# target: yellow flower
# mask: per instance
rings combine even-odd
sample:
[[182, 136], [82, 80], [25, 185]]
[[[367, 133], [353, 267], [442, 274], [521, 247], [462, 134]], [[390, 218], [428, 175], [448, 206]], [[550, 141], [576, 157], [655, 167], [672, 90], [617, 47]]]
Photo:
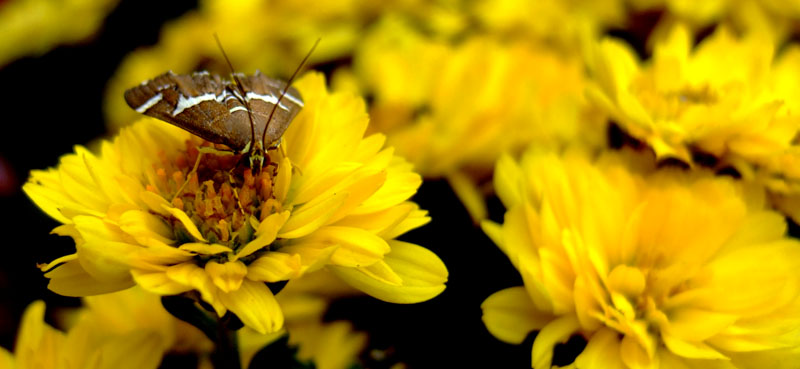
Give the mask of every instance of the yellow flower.
[[[618, 156], [607, 156], [593, 163], [584, 155], [571, 152], [563, 156], [530, 151], [517, 163], [508, 157], [499, 160], [495, 178], [499, 196], [507, 208], [503, 225], [484, 222], [483, 229], [506, 254], [522, 276], [524, 287], [514, 287], [494, 293], [482, 304], [484, 323], [494, 336], [509, 343], [521, 343], [532, 330], [539, 330], [532, 348], [532, 367], [550, 369], [554, 345], [578, 333], [588, 340], [587, 346], [571, 366], [575, 368], [687, 368], [724, 367], [729, 368], [796, 367], [800, 346], [800, 242], [786, 237], [786, 223], [781, 215], [765, 209], [763, 192], [728, 178], [674, 171], [647, 173], [641, 162], [636, 173]], [[762, 366], [757, 359], [768, 357], [773, 365]]]
[[90, 37], [102, 24], [105, 17], [117, 4], [119, 0], [74, 0], [60, 1], [38, 0], [9, 0], [0, 6], [0, 67], [22, 56], [43, 54], [59, 44], [66, 43], [75, 43]]
[[478, 182], [489, 177], [495, 161], [504, 152], [519, 152], [526, 144], [533, 142], [549, 147], [556, 147], [570, 141], [601, 142], [599, 124], [594, 127], [583, 99], [584, 79], [581, 61], [561, 55], [548, 47], [532, 45], [528, 42], [503, 42], [490, 37], [474, 36], [457, 45], [427, 37], [410, 25], [407, 19], [386, 16], [366, 37], [354, 56], [353, 76], [364, 91], [374, 97], [371, 112], [373, 129], [387, 134], [389, 142], [402, 155], [410, 160], [425, 178], [447, 178], [475, 218], [484, 219], [486, 212]]
[[619, 41], [607, 39], [598, 44], [593, 65], [597, 84], [588, 94], [617, 121], [625, 131], [653, 148], [659, 159], [672, 156], [692, 165], [694, 153], [710, 155], [727, 164], [741, 160], [758, 165], [765, 165], [775, 156], [790, 147], [800, 124], [800, 120], [791, 108], [799, 93], [796, 87], [777, 89], [776, 84], [787, 84], [782, 78], [790, 73], [796, 74], [796, 65], [790, 70], [773, 68], [774, 47], [771, 42], [755, 35], [745, 39], [735, 39], [725, 28], [721, 28], [692, 51], [692, 39], [686, 27], [676, 26], [665, 40], [656, 44], [653, 59], [649, 64], [641, 65], [628, 47]]
[[771, 42], [755, 34], [738, 40], [723, 27], [693, 50], [691, 37], [685, 28], [676, 25], [666, 39], [656, 45], [654, 57], [649, 64], [641, 65], [623, 43], [605, 39], [598, 47], [594, 66], [597, 84], [589, 89], [589, 96], [616, 120], [627, 133], [649, 145], [659, 158], [676, 158], [693, 165], [696, 157], [703, 158], [702, 165], [710, 165], [718, 169], [734, 167], [744, 179], [760, 183], [768, 188], [775, 206], [793, 217], [796, 221], [800, 220], [800, 213], [794, 205], [800, 201], [800, 172], [794, 164], [800, 161], [800, 146], [795, 139], [800, 127], [800, 85], [792, 82], [800, 77], [800, 52], [797, 45], [791, 45], [773, 62], [774, 47]]
[[327, 92], [323, 76], [311, 74], [296, 83], [306, 104], [285, 134], [281, 150], [270, 151], [270, 165], [256, 174], [235, 156], [205, 155], [194, 172], [200, 139], [165, 123], [146, 118], [121, 132], [113, 141], [103, 141], [99, 155], [77, 146], [75, 154], [62, 156], [59, 168], [33, 172], [23, 191], [45, 212], [64, 224], [53, 231], [74, 238], [77, 252], [58, 259], [46, 266], [50, 289], [63, 295], [80, 296], [111, 292], [137, 285], [159, 295], [172, 295], [195, 290], [221, 317], [227, 310], [236, 314], [246, 325], [261, 333], [275, 332], [283, 326], [283, 313], [266, 283], [287, 281], [324, 267], [349, 284], [381, 300], [398, 303], [414, 303], [432, 298], [444, 290], [448, 271], [436, 255], [420, 246], [395, 240], [398, 235], [429, 222], [426, 212], [409, 200], [422, 180], [391, 148], [383, 148], [384, 138], [380, 135], [363, 136], [368, 122], [363, 101], [353, 95]]
[[165, 350], [175, 341], [170, 340], [160, 332], [151, 330], [125, 329], [113, 333], [91, 322], [92, 313], [83, 314], [77, 323], [66, 334], [44, 323], [45, 305], [43, 301], [36, 301], [27, 308], [23, 316], [13, 355], [0, 347], [0, 368], [34, 369], [47, 368], [72, 368], [101, 369], [124, 368], [137, 369], [158, 368]]
[[368, 23], [380, 12], [390, 9], [407, 12], [414, 11], [434, 19], [449, 18], [446, 13], [424, 0], [359, 0], [337, 1], [315, 0], [249, 0], [243, 1], [205, 0], [200, 2], [198, 9], [164, 25], [158, 43], [154, 46], [135, 50], [124, 59], [109, 82], [105, 99], [105, 114], [108, 126], [114, 131], [135, 121], [137, 113], [128, 107], [121, 97], [126, 89], [167, 70], [182, 73], [205, 69], [222, 74], [230, 72], [212, 36], [216, 30], [237, 72], [250, 73], [260, 70], [270, 76], [289, 76], [309, 50], [316, 39], [323, 39], [310, 57], [309, 64], [325, 63], [349, 57]]
[[492, 33], [508, 37], [524, 37], [532, 40], [548, 42], [569, 53], [577, 52], [584, 40], [599, 34], [609, 27], [622, 25], [626, 15], [625, 1], [620, 0], [584, 1], [555, 1], [551, 0], [541, 1], [511, 0], [476, 0], [470, 7], [470, 13], [484, 27]]

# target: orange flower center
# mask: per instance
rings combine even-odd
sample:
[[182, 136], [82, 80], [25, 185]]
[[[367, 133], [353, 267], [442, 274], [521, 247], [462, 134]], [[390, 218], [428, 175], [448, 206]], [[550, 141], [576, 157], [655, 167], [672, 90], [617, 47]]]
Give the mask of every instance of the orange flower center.
[[[276, 167], [272, 163], [260, 170], [249, 168], [249, 161], [241, 155], [235, 155], [223, 147], [215, 148], [210, 142], [194, 137], [186, 141], [186, 150], [180, 152], [174, 157], [169, 157], [163, 152], [159, 153], [159, 162], [154, 164], [155, 176], [147, 186], [148, 190], [158, 194], [167, 200], [176, 208], [184, 211], [198, 228], [208, 242], [224, 245], [235, 249], [251, 240], [256, 222], [281, 209], [281, 204], [273, 197], [273, 177]], [[171, 217], [166, 220], [171, 225], [180, 244], [192, 240], [179, 220]], [[215, 149], [213, 153], [200, 153], [199, 147]]]

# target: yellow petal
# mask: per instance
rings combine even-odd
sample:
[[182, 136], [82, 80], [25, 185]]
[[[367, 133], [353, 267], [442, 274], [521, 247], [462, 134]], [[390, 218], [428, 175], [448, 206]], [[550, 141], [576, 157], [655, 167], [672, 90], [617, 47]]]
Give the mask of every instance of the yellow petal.
[[385, 240], [367, 231], [358, 228], [333, 226], [328, 226], [319, 229], [311, 235], [304, 239], [309, 242], [318, 242], [341, 246], [336, 249], [331, 257], [331, 263], [338, 265], [349, 267], [357, 267], [370, 265], [381, 259], [383, 255], [391, 250], [389, 246]]
[[241, 285], [245, 276], [248, 273], [247, 266], [243, 263], [239, 261], [231, 261], [223, 263], [219, 263], [212, 260], [205, 264], [205, 271], [211, 279], [215, 286], [224, 292], [230, 292], [238, 289]]
[[471, 217], [474, 223], [478, 223], [488, 217], [488, 212], [483, 194], [471, 178], [462, 172], [456, 171], [448, 175], [447, 179], [456, 195], [467, 210]]
[[483, 312], [482, 319], [488, 331], [499, 340], [513, 344], [521, 344], [531, 331], [540, 329], [555, 318], [551, 315], [537, 311], [526, 291], [523, 287], [512, 287], [497, 292], [488, 297], [480, 306]]
[[133, 286], [134, 282], [131, 278], [126, 279], [116, 280], [96, 279], [85, 271], [78, 260], [74, 260], [65, 263], [45, 274], [45, 277], [50, 279], [47, 289], [64, 296], [73, 296], [73, 297], [94, 295], [107, 293], [122, 290]]
[[276, 282], [289, 279], [298, 276], [301, 268], [301, 257], [297, 254], [292, 255], [282, 252], [268, 252], [251, 263], [247, 267], [247, 278], [253, 281], [272, 282]]
[[669, 324], [667, 330], [669, 334], [683, 340], [692, 341], [703, 341], [719, 333], [737, 321], [741, 316], [734, 314], [727, 314], [704, 310], [688, 308], [683, 308], [668, 314], [669, 318]]
[[235, 255], [235, 259], [243, 258], [264, 247], [270, 244], [275, 240], [278, 233], [281, 228], [286, 222], [290, 215], [290, 211], [283, 211], [285, 212], [271, 214], [261, 222], [255, 232], [256, 238], [252, 240]]
[[[158, 368], [168, 348], [164, 337], [157, 332], [149, 331], [137, 331], [118, 336], [114, 336], [107, 338], [99, 348], [102, 357], [101, 364], [97, 369], [154, 369]], [[95, 346], [95, 350], [99, 349]]]
[[121, 214], [119, 221], [120, 228], [127, 233], [137, 239], [138, 242], [143, 244], [145, 243], [142, 239], [152, 238], [169, 245], [174, 244], [172, 228], [164, 222], [161, 218], [148, 212], [137, 210], [130, 210]]
[[368, 276], [385, 284], [398, 286], [402, 285], [403, 280], [392, 270], [386, 262], [381, 260], [366, 267], [357, 268], [362, 272]]
[[697, 341], [686, 341], [662, 332], [661, 338], [668, 349], [672, 352], [681, 357], [697, 359], [718, 359], [729, 360], [729, 358], [705, 343]]
[[184, 243], [179, 246], [179, 249], [199, 254], [206, 255], [214, 255], [222, 253], [231, 252], [232, 254], [233, 250], [226, 246], [217, 244], [197, 243]]
[[299, 256], [301, 261], [301, 273], [309, 273], [317, 270], [328, 264], [333, 253], [339, 246], [332, 246], [328, 244], [319, 242], [299, 242], [299, 243], [287, 246], [281, 247], [280, 252]]
[[264, 283], [247, 280], [245, 280], [239, 289], [229, 292], [223, 292], [219, 294], [219, 298], [228, 309], [237, 315], [246, 326], [264, 334], [276, 332], [282, 328], [284, 318], [280, 307], [273, 294]]
[[284, 225], [278, 235], [281, 238], [298, 238], [310, 234], [327, 222], [344, 202], [347, 196], [345, 193], [337, 193], [323, 200], [313, 203], [308, 203], [294, 209], [290, 218]]
[[193, 237], [198, 241], [207, 242], [203, 237], [196, 225], [193, 223], [186, 213], [179, 209], [167, 205], [163, 205], [162, 208], [168, 212], [173, 216], [179, 220], [189, 233]]
[[633, 369], [657, 369], [658, 362], [655, 359], [648, 356], [647, 352], [633, 335], [625, 335], [622, 340], [620, 346], [620, 357], [627, 367]]
[[292, 172], [292, 161], [287, 157], [284, 158], [279, 166], [278, 174], [275, 180], [274, 193], [276, 200], [280, 203], [285, 203], [289, 190], [291, 182]]
[[201, 293], [201, 298], [212, 306], [220, 317], [226, 313], [226, 307], [218, 298], [219, 291], [204, 269], [192, 263], [186, 262], [166, 268], [166, 276], [170, 279], [183, 285], [189, 286]]
[[552, 321], [542, 328], [535, 339], [532, 351], [532, 367], [536, 369], [550, 369], [553, 356], [553, 349], [557, 343], [563, 343], [567, 341], [571, 335], [579, 329], [579, 323], [577, 319], [574, 315], [564, 315]]
[[575, 360], [576, 367], [582, 369], [627, 369], [625, 365], [617, 354], [620, 349], [619, 333], [607, 328], [602, 328], [591, 336], [588, 341], [587, 345], [581, 353]]
[[131, 274], [137, 285], [152, 293], [160, 295], [175, 295], [192, 290], [192, 287], [186, 284], [183, 284], [169, 278], [165, 272], [144, 271], [138, 270], [132, 270]]
[[444, 290], [448, 275], [447, 269], [438, 257], [430, 251], [420, 246], [399, 241], [390, 241], [392, 251], [384, 256], [384, 261], [403, 281], [401, 287], [384, 283], [369, 276], [358, 269], [334, 266], [327, 267], [336, 275], [350, 285], [372, 296], [384, 301], [395, 303], [415, 303], [428, 300], [438, 295]]

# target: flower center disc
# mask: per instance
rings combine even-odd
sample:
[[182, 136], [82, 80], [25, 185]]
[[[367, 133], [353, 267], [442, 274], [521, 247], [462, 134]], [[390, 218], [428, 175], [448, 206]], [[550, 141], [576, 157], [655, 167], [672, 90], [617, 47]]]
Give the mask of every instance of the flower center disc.
[[[273, 196], [273, 177], [276, 167], [272, 164], [266, 164], [261, 170], [249, 168], [249, 160], [242, 160], [244, 155], [235, 155], [226, 149], [214, 147], [212, 143], [193, 137], [186, 141], [186, 150], [178, 153], [176, 157], [168, 158], [165, 153], [160, 153], [160, 164], [153, 164], [157, 178], [148, 185], [148, 190], [157, 193], [168, 201], [176, 208], [185, 212], [208, 242], [227, 246], [233, 249], [248, 242], [252, 238], [257, 222], [280, 209], [280, 204]], [[172, 217], [165, 220], [172, 225], [178, 243], [193, 242], [191, 237], [179, 220]], [[199, 147], [215, 148], [215, 153], [200, 153]], [[271, 157], [267, 163], [274, 163]]]

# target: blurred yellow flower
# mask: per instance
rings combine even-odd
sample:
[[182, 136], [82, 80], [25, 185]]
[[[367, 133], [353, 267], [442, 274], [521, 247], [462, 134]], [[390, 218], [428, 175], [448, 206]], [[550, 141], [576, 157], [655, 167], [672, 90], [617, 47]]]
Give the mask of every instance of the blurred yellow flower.
[[[532, 367], [550, 369], [554, 345], [580, 333], [589, 343], [570, 367], [583, 369], [600, 368], [692, 368], [718, 367], [735, 368], [796, 368], [800, 344], [800, 241], [785, 237], [786, 227], [783, 216], [765, 209], [763, 192], [728, 178], [670, 170], [651, 173], [634, 173], [620, 156], [608, 155], [592, 163], [586, 156], [572, 151], [562, 156], [530, 150], [518, 163], [506, 156], [499, 161], [495, 177], [498, 194], [507, 208], [504, 225], [484, 221], [483, 229], [506, 254], [522, 276], [524, 287], [514, 287], [494, 293], [483, 304], [483, 319], [490, 332], [500, 340], [520, 344], [531, 331], [539, 330], [532, 348]], [[758, 362], [767, 357], [769, 366]]]
[[551, 49], [526, 42], [505, 42], [489, 37], [473, 36], [456, 45], [426, 37], [405, 19], [397, 17], [385, 17], [361, 43], [354, 57], [352, 77], [365, 93], [374, 97], [371, 109], [372, 129], [387, 134], [389, 144], [397, 148], [399, 153], [410, 160], [425, 178], [447, 178], [475, 218], [485, 218], [483, 195], [477, 186], [478, 182], [489, 177], [495, 161], [504, 152], [517, 152], [531, 142], [549, 147], [557, 147], [567, 142], [602, 142], [604, 131], [597, 120], [591, 118], [583, 97], [584, 83], [583, 66], [579, 59], [562, 55]]
[[53, 231], [74, 238], [77, 251], [45, 265], [50, 289], [62, 295], [81, 296], [111, 292], [137, 285], [159, 295], [172, 295], [195, 290], [220, 316], [231, 310], [247, 326], [261, 333], [280, 331], [285, 317], [267, 284], [296, 278], [324, 267], [349, 284], [381, 300], [398, 303], [414, 303], [429, 299], [444, 291], [448, 271], [436, 255], [420, 246], [394, 240], [398, 235], [429, 222], [428, 214], [408, 199], [414, 194], [422, 181], [406, 162], [384, 146], [383, 135], [363, 136], [369, 120], [362, 100], [346, 93], [329, 94], [322, 75], [310, 74], [296, 83], [305, 100], [305, 106], [284, 135], [283, 150], [270, 151], [270, 166], [255, 174], [234, 156], [204, 155], [196, 172], [191, 170], [198, 155], [199, 138], [165, 123], [146, 118], [121, 132], [113, 141], [103, 141], [99, 156], [79, 146], [74, 154], [64, 155], [58, 168], [33, 172], [23, 191], [48, 214], [64, 224]]
[[123, 329], [113, 333], [91, 322], [91, 313], [82, 315], [77, 324], [66, 333], [60, 331], [44, 323], [45, 305], [43, 301], [36, 301], [27, 308], [23, 316], [13, 354], [0, 347], [0, 368], [32, 369], [53, 368], [113, 369], [120, 368], [140, 369], [157, 368], [165, 351], [173, 341], [163, 334], [166, 328], [159, 331], [132, 329]]
[[676, 25], [667, 38], [656, 45], [653, 61], [640, 66], [629, 47], [619, 41], [607, 39], [599, 43], [593, 65], [597, 84], [589, 88], [589, 96], [629, 134], [651, 146], [659, 158], [677, 158], [693, 166], [696, 157], [703, 158], [701, 164], [718, 168], [733, 167], [745, 178], [765, 185], [770, 191], [775, 206], [800, 221], [800, 208], [795, 206], [800, 200], [800, 171], [795, 163], [800, 162], [800, 146], [795, 138], [800, 128], [800, 85], [793, 82], [800, 78], [800, 47], [790, 44], [774, 61], [774, 43], [756, 34], [737, 39], [722, 27], [692, 51], [692, 37], [686, 28]]
[[288, 77], [304, 57], [316, 39], [323, 39], [308, 60], [310, 65], [348, 58], [364, 31], [365, 26], [381, 12], [393, 9], [431, 19], [430, 23], [445, 23], [439, 28], [454, 27], [447, 24], [459, 22], [447, 20], [454, 17], [435, 2], [412, 0], [327, 1], [323, 0], [249, 0], [243, 1], [203, 0], [196, 11], [190, 12], [163, 27], [159, 42], [154, 46], [135, 50], [124, 59], [109, 82], [105, 98], [105, 114], [108, 127], [114, 132], [136, 120], [138, 114], [128, 107], [122, 98], [126, 89], [167, 70], [184, 73], [205, 69], [222, 74], [229, 72], [213, 37], [213, 32], [218, 32], [223, 45], [237, 72], [250, 73], [260, 70], [267, 75]]
[[43, 54], [59, 44], [79, 42], [91, 36], [102, 24], [107, 14], [115, 7], [119, 0], [71, 0], [61, 1], [39, 0], [10, 0], [0, 4], [0, 67], [23, 56], [37, 56]]
[[652, 147], [659, 159], [670, 157], [692, 164], [694, 154], [710, 155], [728, 164], [741, 160], [758, 165], [767, 164], [775, 156], [789, 148], [800, 124], [800, 117], [792, 108], [800, 93], [798, 87], [790, 85], [784, 78], [797, 75], [799, 66], [785, 64], [780, 68], [773, 67], [774, 47], [770, 41], [755, 36], [744, 39], [736, 39], [725, 28], [721, 28], [692, 51], [692, 36], [685, 27], [675, 26], [666, 40], [656, 44], [653, 59], [650, 63], [642, 65], [624, 43], [611, 39], [603, 40], [596, 49], [593, 65], [596, 83], [589, 91], [589, 96], [600, 106], [628, 133]]
[[479, 24], [491, 33], [505, 37], [522, 38], [556, 45], [560, 50], [570, 53], [577, 53], [584, 42], [595, 37], [610, 27], [623, 25], [626, 19], [625, 0], [604, 0], [600, 1], [584, 0], [572, 0], [568, 1], [558, 0], [529, 1], [525, 0], [476, 0], [471, 3], [470, 12], [477, 20]]

